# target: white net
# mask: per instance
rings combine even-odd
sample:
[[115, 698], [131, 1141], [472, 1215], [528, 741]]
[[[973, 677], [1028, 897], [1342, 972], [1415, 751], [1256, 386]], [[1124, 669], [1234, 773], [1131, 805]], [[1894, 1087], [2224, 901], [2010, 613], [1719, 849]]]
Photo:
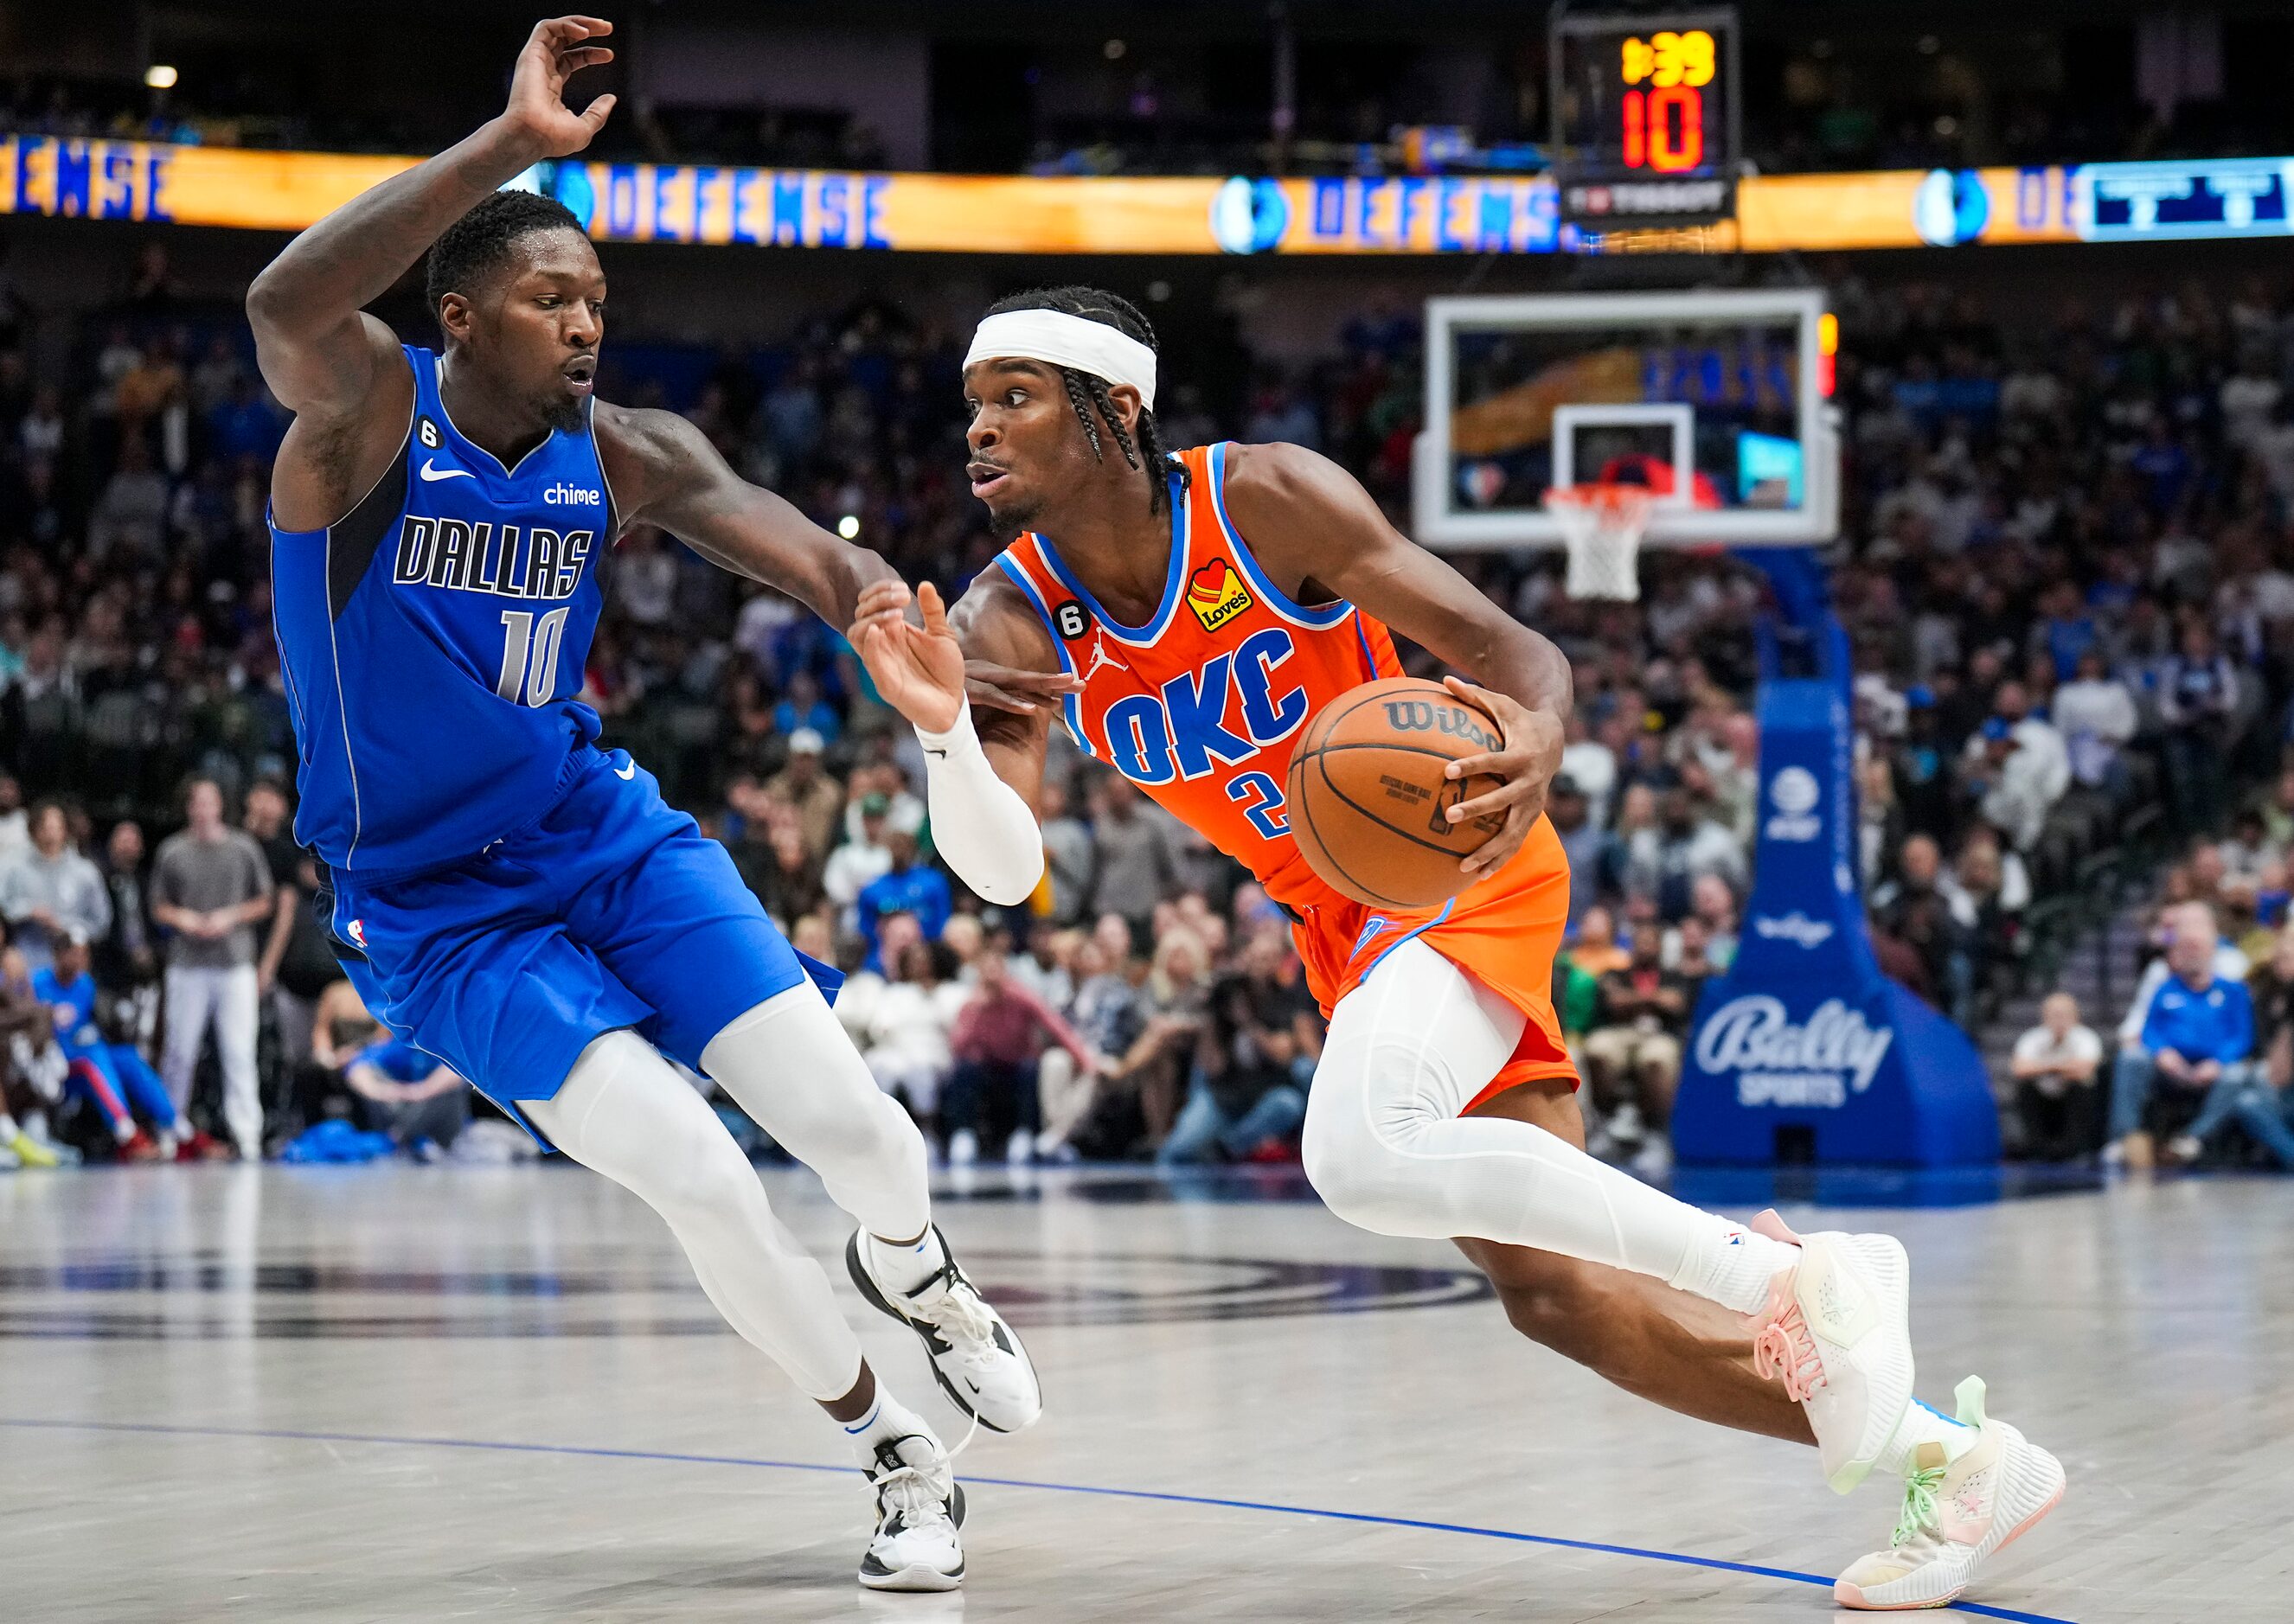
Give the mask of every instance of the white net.
[[1572, 598], [1634, 602], [1639, 597], [1638, 550], [1653, 507], [1653, 492], [1642, 486], [1596, 483], [1550, 489], [1544, 493], [1543, 505], [1561, 530], [1566, 550], [1566, 591]]

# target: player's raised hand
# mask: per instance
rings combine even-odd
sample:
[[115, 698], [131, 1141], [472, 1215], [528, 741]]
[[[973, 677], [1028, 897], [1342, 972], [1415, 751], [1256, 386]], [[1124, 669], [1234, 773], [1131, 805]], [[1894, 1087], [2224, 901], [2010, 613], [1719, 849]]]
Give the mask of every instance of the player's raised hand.
[[605, 123], [617, 98], [610, 93], [595, 98], [578, 116], [566, 106], [563, 95], [567, 80], [582, 69], [610, 62], [615, 54], [609, 47], [588, 43], [612, 34], [614, 25], [603, 20], [578, 15], [546, 20], [538, 23], [516, 61], [505, 118], [545, 157], [563, 157], [583, 150]]
[[965, 706], [965, 663], [962, 646], [948, 625], [945, 606], [936, 589], [927, 581], [914, 595], [922, 622], [907, 618], [908, 589], [898, 580], [880, 580], [861, 590], [849, 637], [883, 698], [923, 731], [941, 734], [955, 727]]
[[1494, 872], [1517, 851], [1538, 817], [1543, 815], [1550, 783], [1559, 767], [1566, 736], [1558, 719], [1549, 711], [1531, 710], [1509, 696], [1449, 676], [1444, 685], [1457, 697], [1485, 711], [1497, 722], [1504, 743], [1498, 751], [1457, 759], [1445, 768], [1445, 777], [1454, 781], [1478, 775], [1495, 775], [1504, 780], [1499, 789], [1448, 808], [1451, 823], [1501, 812], [1506, 821], [1499, 832], [1461, 862], [1463, 871], [1477, 877]]

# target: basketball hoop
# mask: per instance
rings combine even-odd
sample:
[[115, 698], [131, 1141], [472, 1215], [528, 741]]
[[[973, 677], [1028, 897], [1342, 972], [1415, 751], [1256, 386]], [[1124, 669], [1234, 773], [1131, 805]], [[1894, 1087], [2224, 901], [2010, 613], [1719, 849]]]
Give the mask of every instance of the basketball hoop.
[[1568, 553], [1565, 591], [1574, 599], [1636, 601], [1639, 597], [1638, 550], [1654, 508], [1654, 492], [1641, 485], [1595, 483], [1546, 490], [1542, 505], [1560, 529]]

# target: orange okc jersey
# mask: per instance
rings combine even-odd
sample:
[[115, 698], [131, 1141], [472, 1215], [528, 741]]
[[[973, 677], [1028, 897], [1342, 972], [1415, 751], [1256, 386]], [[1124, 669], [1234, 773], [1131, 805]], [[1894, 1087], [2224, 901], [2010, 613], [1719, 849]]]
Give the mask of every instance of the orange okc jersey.
[[1528, 1015], [1522, 1050], [1489, 1092], [1537, 1076], [1574, 1076], [1550, 1003], [1551, 962], [1566, 910], [1567, 866], [1549, 824], [1541, 821], [1517, 857], [1437, 911], [1379, 914], [1334, 892], [1311, 871], [1289, 832], [1283, 791], [1294, 743], [1311, 716], [1356, 685], [1402, 673], [1387, 629], [1346, 602], [1301, 606], [1273, 585], [1227, 516], [1222, 499], [1227, 446], [1224, 443], [1175, 453], [1191, 477], [1171, 482], [1172, 551], [1161, 602], [1145, 626], [1127, 626], [1106, 613], [1045, 536], [1025, 533], [997, 559], [1047, 627], [1065, 670], [1083, 678], [1083, 692], [1064, 701], [1066, 726], [1081, 751], [1116, 770], [1249, 871], [1300, 923], [1295, 934], [1313, 991], [1327, 1011], [1402, 940], [1420, 936]]

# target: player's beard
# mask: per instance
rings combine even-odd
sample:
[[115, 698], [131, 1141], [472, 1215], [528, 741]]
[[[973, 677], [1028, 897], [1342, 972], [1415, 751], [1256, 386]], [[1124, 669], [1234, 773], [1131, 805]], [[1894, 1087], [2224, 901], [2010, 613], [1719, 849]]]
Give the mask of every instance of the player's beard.
[[988, 508], [989, 531], [992, 536], [1000, 545], [1008, 546], [1034, 526], [1041, 509], [1041, 503], [1024, 499]]
[[583, 426], [583, 399], [554, 391], [539, 403], [541, 418], [548, 427], [555, 431], [570, 434], [576, 433]]

